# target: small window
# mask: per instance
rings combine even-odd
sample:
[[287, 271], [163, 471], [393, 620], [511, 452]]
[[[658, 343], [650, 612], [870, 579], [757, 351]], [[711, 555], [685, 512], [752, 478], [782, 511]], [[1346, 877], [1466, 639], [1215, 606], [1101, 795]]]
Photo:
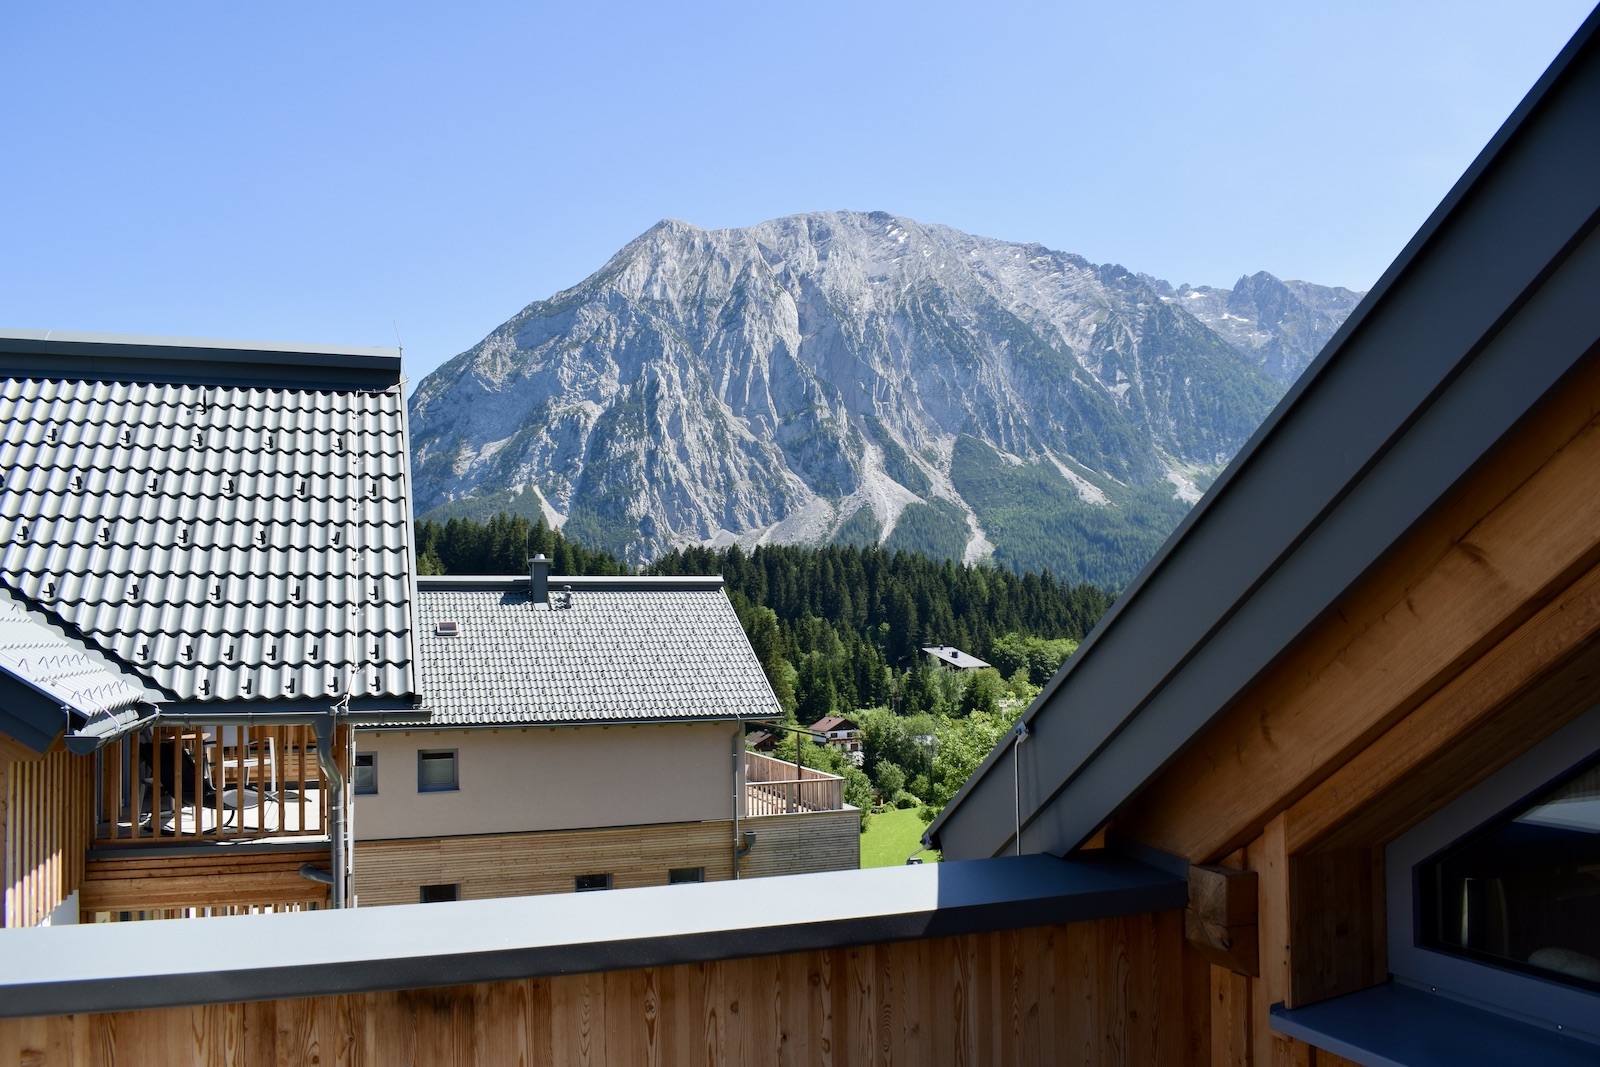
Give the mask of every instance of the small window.
[[418, 792], [454, 791], [459, 788], [457, 768], [457, 750], [420, 750], [418, 754]]
[[1600, 759], [1586, 764], [1452, 847], [1423, 868], [1421, 941], [1425, 946], [1600, 992]]
[[437, 636], [446, 637], [454, 637], [459, 636], [460, 630], [457, 622], [452, 620], [438, 621], [435, 626], [435, 632]]
[[581, 892], [608, 890], [612, 888], [612, 875], [608, 873], [579, 874], [575, 879], [575, 892]]
[[692, 867], [690, 868], [674, 868], [668, 870], [668, 884], [680, 884], [699, 883], [705, 880], [705, 867]]
[[369, 795], [378, 793], [376, 773], [376, 753], [362, 753], [358, 752], [355, 757], [353, 780], [353, 790], [356, 795]]
[[419, 888], [419, 903], [453, 902], [459, 900], [459, 883], [424, 885]]

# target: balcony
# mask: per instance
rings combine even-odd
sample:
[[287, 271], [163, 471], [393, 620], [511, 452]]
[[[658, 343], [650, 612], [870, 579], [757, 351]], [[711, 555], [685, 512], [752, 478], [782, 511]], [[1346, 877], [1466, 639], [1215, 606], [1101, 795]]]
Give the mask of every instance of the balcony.
[[747, 750], [744, 755], [746, 785], [742, 817], [750, 817], [834, 811], [844, 810], [842, 777], [811, 768], [801, 767]]
[[317, 757], [313, 727], [215, 724], [206, 726], [160, 726], [125, 737], [97, 752], [94, 848], [159, 845], [191, 845], [213, 841], [326, 836], [329, 794]]

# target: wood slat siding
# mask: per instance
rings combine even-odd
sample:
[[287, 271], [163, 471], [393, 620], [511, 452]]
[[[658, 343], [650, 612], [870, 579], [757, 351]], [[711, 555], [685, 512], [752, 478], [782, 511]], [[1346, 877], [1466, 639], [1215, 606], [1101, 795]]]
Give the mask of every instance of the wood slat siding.
[[[704, 867], [707, 882], [732, 878], [733, 823], [721, 821], [533, 833], [357, 842], [354, 889], [360, 906], [417, 903], [422, 885], [458, 884], [460, 900], [570, 892], [579, 874], [611, 873], [615, 889], [667, 884], [669, 868]], [[765, 817], [740, 821], [741, 828], [757, 832], [756, 848], [741, 861], [741, 875], [748, 878], [859, 867], [859, 814], [853, 810]]]
[[757, 834], [754, 848], [740, 860], [741, 877], [758, 877], [826, 871], [857, 869], [860, 865], [860, 812], [854, 808], [836, 811], [754, 817], [741, 820], [740, 829]]
[[0, 903], [0, 928], [36, 926], [78, 889], [84, 878], [84, 856], [92, 830], [92, 759], [73, 755], [59, 744], [44, 756], [0, 763], [0, 843], [3, 847], [3, 899]]
[[180, 913], [229, 914], [244, 910], [294, 910], [328, 906], [328, 888], [299, 876], [300, 866], [309, 863], [326, 870], [330, 861], [327, 847], [245, 854], [231, 848], [200, 856], [170, 856], [156, 850], [89, 860], [80, 898], [80, 910], [87, 919], [99, 914], [145, 913], [150, 917], [169, 917]]
[[235, 1067], [317, 1062], [345, 1067], [396, 1067], [411, 1064], [553, 1067], [571, 1065], [816, 1065], [874, 1067], [922, 1064], [1110, 1067], [1202, 1063], [1210, 1046], [1206, 964], [1184, 942], [1181, 912], [1165, 912], [1084, 923], [707, 963], [444, 988], [85, 1016], [0, 1021], [0, 1063], [46, 1067], [228, 1065]]

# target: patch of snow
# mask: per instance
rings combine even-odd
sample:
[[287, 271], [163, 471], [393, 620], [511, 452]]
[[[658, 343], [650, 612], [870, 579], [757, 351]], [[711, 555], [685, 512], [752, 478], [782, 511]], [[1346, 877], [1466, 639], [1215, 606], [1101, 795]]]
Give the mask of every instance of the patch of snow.
[[1165, 473], [1165, 478], [1174, 485], [1175, 497], [1187, 504], [1192, 505], [1200, 500], [1202, 493], [1190, 478], [1178, 468], [1168, 467]]
[[1085, 479], [1052, 453], [1046, 452], [1046, 456], [1075, 489], [1081, 500], [1092, 505], [1109, 506], [1111, 501], [1102, 489]]

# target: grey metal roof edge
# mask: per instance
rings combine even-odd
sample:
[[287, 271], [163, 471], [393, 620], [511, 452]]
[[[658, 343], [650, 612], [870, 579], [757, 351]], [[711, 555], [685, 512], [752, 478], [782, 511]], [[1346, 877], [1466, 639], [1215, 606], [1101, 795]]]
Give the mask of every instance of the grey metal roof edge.
[[405, 392], [406, 379], [402, 376], [395, 386], [399, 409], [401, 437], [401, 473], [405, 520], [403, 534], [406, 544], [404, 558], [409, 571], [407, 576], [408, 596], [404, 609], [405, 636], [412, 693], [419, 695], [414, 703], [421, 703], [420, 694], [426, 693], [418, 611], [419, 601], [417, 543], [412, 476], [409, 419], [409, 405]]
[[[121, 706], [125, 708], [138, 703], [157, 703], [170, 699], [172, 694], [142, 672], [137, 667], [122, 660], [114, 651], [103, 648], [89, 640], [80, 629], [53, 610], [7, 584], [0, 577], [0, 603], [12, 604], [26, 611], [30, 621], [40, 626], [73, 647], [74, 651], [88, 658], [108, 673], [122, 676], [131, 685], [144, 691], [139, 698]], [[94, 713], [74, 707], [75, 712], [87, 719]], [[18, 677], [18, 681], [37, 690], [31, 681]], [[53, 700], [57, 696], [41, 691], [41, 695]]]
[[[1585, 69], [1574, 70], [1577, 59], [1592, 47], [1600, 22], [1597, 8], [1375, 286], [1219, 478], [1030, 706], [1022, 718], [1036, 734], [1035, 721], [1095, 656], [1095, 652], [1124, 617], [1142, 607], [1158, 579], [1173, 568], [1178, 557], [1191, 551], [1195, 533], [1230, 498], [1231, 486], [1253, 476], [1274, 443], [1339, 369], [1342, 353], [1361, 346], [1376, 314], [1393, 302], [1392, 292], [1405, 284], [1428, 254], [1449, 235], [1449, 224], [1460, 220], [1464, 204], [1497, 174], [1511, 168], [1517, 136], [1554, 105], [1550, 102]], [[943, 834], [1011, 752], [1009, 735], [985, 759], [929, 827], [925, 840], [942, 843]], [[1307, 535], [1348, 491], [1348, 483], [1319, 509], [1305, 528]], [[1438, 393], [1430, 390], [1420, 407], [1396, 425], [1394, 433], [1399, 436]], [[1528, 292], [1520, 290], [1507, 312], [1485, 336], [1492, 336], [1526, 299]], [[1436, 389], [1442, 390], [1479, 349], [1475, 346], [1442, 379]], [[1277, 567], [1275, 558], [1240, 596], [1245, 599]], [[1588, 230], [1580, 227], [1580, 233], [1561, 248], [1565, 255]], [[1012, 782], [1004, 782], [1008, 823]], [[1128, 796], [1143, 783], [1128, 782]], [[1232, 607], [1216, 623], [1225, 626]], [[1192, 733], [1172, 741], [1181, 747]], [[1008, 843], [1013, 834], [1008, 825], [1004, 838]], [[1123, 724], [1138, 716], [1135, 707]], [[1292, 552], [1305, 534], [1287, 547]], [[1212, 630], [1195, 638], [1203, 642]], [[1595, 224], [1591, 215], [1585, 227]], [[1530, 289], [1545, 275], [1541, 272]]]
[[1390, 980], [1378, 986], [1291, 1010], [1278, 1003], [1270, 1011], [1270, 1029], [1355, 1062], [1380, 1067], [1493, 1067], [1504, 1064], [1538, 1064], [1542, 1067], [1573, 1067], [1600, 1064], [1600, 1047], [1587, 1041]]
[[40, 754], [48, 752], [67, 727], [67, 715], [57, 702], [48, 701], [32, 687], [28, 687], [8, 672], [0, 672], [0, 734], [10, 738]]
[[[698, 576], [594, 576], [550, 575], [548, 581], [550, 589], [558, 591], [569, 586], [575, 592], [648, 592], [671, 591], [710, 591], [723, 589], [725, 583], [720, 575]], [[441, 591], [478, 591], [527, 589], [530, 583], [528, 575], [417, 575], [417, 587], [420, 592]]]
[[782, 719], [781, 711], [757, 714], [732, 713], [724, 714], [611, 718], [576, 718], [557, 720], [523, 720], [484, 722], [441, 722], [419, 719], [352, 720], [352, 724], [359, 730], [409, 729], [424, 730], [467, 730], [472, 729], [589, 727], [719, 723], [741, 723], [764, 724]]
[[400, 382], [401, 361], [398, 349], [193, 338], [178, 338], [13, 329], [0, 331], [0, 373], [20, 377], [154, 381], [199, 384], [246, 383], [295, 388], [387, 388]]
[[[184, 921], [0, 930], [0, 1017], [19, 1017], [138, 1009], [441, 986], [670, 965], [1082, 921], [1181, 908], [1187, 891], [1182, 880], [1116, 856], [1061, 859], [1034, 856], [612, 891]], [[234, 950], [217, 956], [219, 937]]]
[[[212, 700], [174, 700], [160, 704], [160, 719], [171, 722], [230, 722], [291, 723], [312, 722], [319, 716], [328, 714], [339, 698], [334, 694], [326, 699]], [[392, 697], [352, 698], [344, 717], [353, 722], [388, 721], [396, 717], [417, 715], [415, 706]]]

